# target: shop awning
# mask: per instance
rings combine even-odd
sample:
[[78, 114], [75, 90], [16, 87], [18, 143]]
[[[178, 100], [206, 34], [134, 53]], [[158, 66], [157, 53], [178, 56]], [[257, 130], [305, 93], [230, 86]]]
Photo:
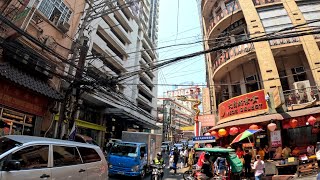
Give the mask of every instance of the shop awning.
[[314, 108], [310, 108], [293, 111], [282, 113], [272, 114], [266, 115], [262, 115], [258, 116], [235, 120], [220, 124], [210, 129], [210, 130], [214, 130], [222, 128], [226, 128], [226, 127], [243, 125], [247, 124], [258, 123], [264, 122], [272, 120], [280, 120], [292, 118], [302, 116], [311, 114], [315, 114], [320, 113], [320, 107], [312, 107]]
[[3, 63], [1, 64], [0, 65], [0, 76], [15, 83], [28, 89], [43, 95], [50, 98], [57, 100], [63, 99], [62, 95], [51, 87], [45, 82], [37, 79], [27, 74], [12, 66], [8, 63]]

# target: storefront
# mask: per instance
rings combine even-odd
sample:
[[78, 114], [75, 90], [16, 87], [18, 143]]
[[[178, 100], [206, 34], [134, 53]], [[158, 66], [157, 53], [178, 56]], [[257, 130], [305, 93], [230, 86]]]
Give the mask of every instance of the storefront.
[[42, 131], [42, 123], [45, 121], [50, 121], [50, 118], [46, 118], [48, 114], [49, 99], [46, 97], [33, 92], [26, 88], [13, 84], [6, 80], [0, 79], [1, 88], [0, 89], [0, 136], [7, 135], [31, 135], [40, 136]]

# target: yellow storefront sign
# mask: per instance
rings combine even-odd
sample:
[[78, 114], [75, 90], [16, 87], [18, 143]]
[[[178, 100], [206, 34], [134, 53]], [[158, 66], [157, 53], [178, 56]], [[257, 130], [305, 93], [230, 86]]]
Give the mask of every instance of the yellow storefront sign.
[[193, 131], [194, 130], [194, 126], [187, 126], [185, 127], [181, 127], [180, 130], [185, 131]]
[[[97, 130], [100, 131], [104, 131], [104, 132], [106, 131], [106, 127], [104, 126], [103, 126], [96, 124], [81, 120], [77, 119], [76, 120], [76, 125], [80, 127], [91, 129]], [[55, 115], [55, 120], [58, 121], [59, 119], [59, 115]]]

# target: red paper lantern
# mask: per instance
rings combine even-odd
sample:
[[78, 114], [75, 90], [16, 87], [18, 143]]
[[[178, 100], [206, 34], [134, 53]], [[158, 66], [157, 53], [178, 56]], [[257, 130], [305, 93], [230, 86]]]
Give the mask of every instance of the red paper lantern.
[[316, 118], [312, 116], [311, 115], [308, 119], [308, 123], [312, 126], [315, 124], [316, 120]]
[[290, 122], [290, 126], [293, 128], [297, 127], [298, 123], [298, 122], [296, 119], [292, 119]]
[[269, 124], [268, 124], [267, 128], [268, 126], [268, 128], [271, 132], [276, 131], [274, 130], [278, 127], [277, 126], [275, 123], [271, 123]]
[[219, 134], [215, 131], [211, 131], [210, 135], [211, 133], [211, 136], [213, 136], [217, 137], [218, 135]]
[[204, 136], [211, 136], [211, 134], [209, 133], [205, 133]]
[[249, 129], [254, 130], [258, 130], [260, 128], [256, 125], [254, 124], [250, 126]]
[[231, 129], [230, 127], [229, 134], [233, 136], [237, 134], [239, 131], [240, 130], [236, 127], [232, 127]]
[[218, 134], [221, 138], [222, 137], [227, 136], [227, 131], [224, 129], [219, 129]]

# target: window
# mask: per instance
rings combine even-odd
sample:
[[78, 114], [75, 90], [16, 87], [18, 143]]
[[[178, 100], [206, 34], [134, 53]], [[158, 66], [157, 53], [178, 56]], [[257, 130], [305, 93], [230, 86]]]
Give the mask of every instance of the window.
[[83, 162], [85, 163], [89, 163], [94, 162], [101, 161], [101, 159], [98, 153], [93, 149], [92, 148], [78, 147], [79, 152], [82, 157]]
[[53, 146], [53, 165], [56, 167], [66, 166], [80, 164], [82, 163], [80, 157], [80, 156], [76, 148], [74, 147], [57, 146]]
[[295, 82], [307, 80], [306, 73], [304, 69], [305, 68], [301, 66], [301, 67], [292, 68], [291, 70], [293, 75], [294, 79]]
[[292, 23], [288, 15], [286, 10], [282, 7], [284, 6], [273, 6], [271, 7], [258, 9], [258, 13], [265, 29], [265, 32], [268, 33], [276, 31], [278, 31], [284, 28], [291, 27], [292, 25]]
[[60, 24], [58, 23], [68, 22], [71, 16], [72, 12], [64, 3], [63, 0], [43, 0], [40, 5], [39, 7], [39, 11], [43, 13], [46, 17], [56, 25]]
[[281, 85], [283, 90], [285, 91], [290, 89], [288, 81], [286, 74], [286, 71], [284, 70], [280, 70], [278, 71], [279, 73]]
[[[320, 16], [320, 3], [319, 1], [315, 1], [307, 0], [308, 1], [303, 1], [297, 2], [299, 8], [307, 22], [309, 22], [316, 19]], [[320, 26], [320, 22], [317, 22], [309, 24], [309, 26]]]
[[21, 166], [21, 170], [36, 169], [43, 168], [47, 168], [48, 166], [48, 158], [49, 146], [47, 145], [37, 145], [35, 146], [27, 147], [12, 154], [11, 160], [15, 160], [19, 161]]

